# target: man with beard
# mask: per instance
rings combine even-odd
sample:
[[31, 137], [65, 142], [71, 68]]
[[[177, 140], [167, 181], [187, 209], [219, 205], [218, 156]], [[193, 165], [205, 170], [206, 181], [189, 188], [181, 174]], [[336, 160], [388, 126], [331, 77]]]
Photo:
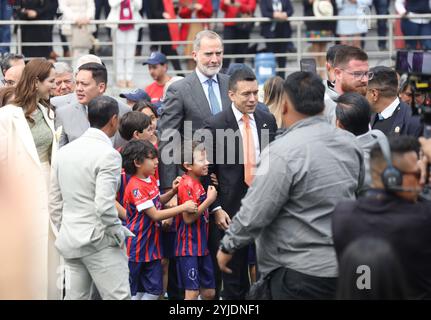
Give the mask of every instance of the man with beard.
[[345, 93], [354, 92], [365, 96], [369, 78], [373, 75], [369, 72], [368, 57], [367, 53], [357, 47], [347, 46], [343, 46], [336, 51], [334, 62], [335, 85], [330, 95], [327, 91], [325, 94], [325, 108], [324, 113], [330, 123], [335, 124], [336, 121], [335, 110], [337, 102], [336, 101], [339, 96]]
[[369, 81], [366, 96], [371, 107], [373, 113], [371, 117], [371, 128], [380, 130], [387, 135], [411, 135], [417, 137], [421, 136], [423, 129], [418, 116], [413, 116], [410, 107], [398, 98], [398, 80], [396, 72], [392, 68], [381, 66], [370, 69], [373, 76]]
[[[182, 80], [176, 82], [169, 86], [163, 105], [163, 111], [159, 120], [160, 142], [159, 146], [161, 159], [159, 163], [160, 189], [166, 191], [171, 188], [172, 182], [178, 175], [179, 163], [168, 163], [165, 158], [173, 153], [176, 146], [171, 140], [173, 134], [180, 133], [183, 137], [186, 127], [190, 124], [193, 133], [197, 130], [203, 128], [204, 121], [223, 110], [231, 107], [231, 101], [228, 95], [229, 76], [219, 73], [222, 67], [223, 53], [223, 45], [221, 37], [215, 32], [205, 29], [197, 34], [194, 41], [192, 55], [197, 65], [196, 69]], [[209, 249], [213, 259], [213, 265], [217, 266], [215, 256], [218, 247], [218, 237], [216, 225], [226, 230], [231, 218], [221, 207], [211, 208], [214, 214], [210, 214]], [[216, 297], [219, 292], [221, 275], [216, 270]]]

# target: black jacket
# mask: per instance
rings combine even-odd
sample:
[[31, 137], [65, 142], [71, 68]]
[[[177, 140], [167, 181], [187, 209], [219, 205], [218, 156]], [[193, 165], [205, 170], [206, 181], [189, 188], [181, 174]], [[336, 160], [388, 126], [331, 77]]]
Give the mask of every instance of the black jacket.
[[405, 273], [410, 290], [407, 294], [409, 298], [431, 298], [431, 250], [429, 244], [431, 240], [431, 203], [427, 201], [412, 203], [382, 191], [372, 190], [367, 197], [362, 197], [355, 201], [340, 202], [335, 209], [332, 216], [332, 229], [334, 246], [339, 260], [345, 248], [354, 241], [361, 237], [371, 236], [375, 238], [382, 238], [390, 243], [399, 258]]
[[[236, 132], [239, 128], [231, 107], [229, 107], [206, 121], [204, 128], [209, 130], [212, 135], [213, 149], [207, 148], [208, 152], [213, 155], [214, 163], [211, 167], [210, 172], [216, 173], [219, 183], [217, 200], [212, 207], [221, 206], [232, 217], [238, 212], [241, 204], [241, 200], [246, 194], [248, 187], [244, 181], [244, 166], [240, 161], [240, 155], [242, 152], [242, 139], [240, 134], [239, 139], [235, 139], [234, 148], [231, 144], [228, 152], [226, 141], [217, 141], [216, 136], [216, 129], [222, 129], [224, 130], [231, 129]], [[276, 121], [273, 115], [267, 112], [257, 109], [254, 113], [259, 139], [261, 152], [267, 145], [262, 145], [262, 134], [261, 130], [267, 129], [266, 133], [269, 133], [269, 142], [274, 140], [277, 129]], [[220, 150], [224, 151], [222, 156]], [[217, 155], [216, 150], [219, 152]]]
[[[411, 110], [409, 106], [401, 101], [397, 108], [397, 113], [395, 114], [395, 118], [390, 132], [383, 132], [387, 135], [411, 135], [416, 137], [420, 137], [423, 131], [423, 127], [418, 116], [413, 116]], [[371, 127], [373, 128], [376, 121], [376, 114], [373, 113], [371, 119]]]
[[[270, 22], [266, 23], [261, 23], [261, 33], [263, 37], [270, 38], [279, 38], [290, 37], [291, 33], [291, 27], [289, 22], [279, 22], [275, 24], [275, 28], [273, 28], [275, 22]], [[260, 0], [260, 6], [262, 17], [266, 17], [273, 18], [273, 14], [274, 12], [272, 4], [272, 0]], [[294, 10], [290, 0], [280, 0], [282, 3], [282, 10], [287, 13], [288, 17], [292, 17]]]

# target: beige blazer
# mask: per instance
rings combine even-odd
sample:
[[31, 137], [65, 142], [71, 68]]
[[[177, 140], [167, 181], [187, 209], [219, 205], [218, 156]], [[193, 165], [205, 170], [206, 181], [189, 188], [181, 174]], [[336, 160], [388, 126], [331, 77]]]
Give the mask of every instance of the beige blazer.
[[[27, 242], [20, 249], [27, 250], [28, 260], [25, 267], [31, 286], [28, 299], [56, 299], [60, 297], [60, 291], [57, 287], [60, 258], [54, 247], [54, 232], [50, 224], [48, 208], [48, 191], [49, 171], [44, 164], [40, 163], [33, 137], [22, 109], [13, 105], [8, 105], [0, 109], [0, 170], [0, 183], [6, 182], [9, 186], [10, 196], [15, 200], [11, 200], [18, 212], [3, 212], [3, 219], [6, 215], [13, 225], [20, 225], [21, 229], [16, 231], [17, 241], [21, 241], [19, 237], [26, 233]], [[56, 132], [54, 127], [53, 112], [48, 116], [48, 110], [45, 106], [39, 105], [54, 137], [53, 142], [51, 163], [55, 160], [60, 129]], [[12, 221], [17, 218], [20, 221]], [[13, 210], [9, 205], [9, 210]], [[13, 242], [13, 238], [8, 240]], [[0, 265], [0, 274], [2, 269]]]

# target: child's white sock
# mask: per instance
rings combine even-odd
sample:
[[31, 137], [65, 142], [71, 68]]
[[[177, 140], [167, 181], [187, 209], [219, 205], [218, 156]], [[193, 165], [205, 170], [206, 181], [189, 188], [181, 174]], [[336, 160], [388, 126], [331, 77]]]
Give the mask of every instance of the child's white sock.
[[132, 296], [131, 300], [142, 300], [142, 298], [144, 294], [143, 292], [137, 292], [135, 296]]
[[144, 293], [141, 300], [157, 300], [159, 299], [159, 295], [155, 295], [147, 293]]

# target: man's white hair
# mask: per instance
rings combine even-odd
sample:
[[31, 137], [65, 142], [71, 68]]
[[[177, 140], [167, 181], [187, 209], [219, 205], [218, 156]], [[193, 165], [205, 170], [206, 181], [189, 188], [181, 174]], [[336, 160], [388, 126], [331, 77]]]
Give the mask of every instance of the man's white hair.
[[193, 44], [193, 50], [197, 52], [200, 48], [202, 39], [206, 38], [213, 39], [218, 39], [222, 45], [223, 47], [223, 42], [221, 37], [220, 36], [220, 35], [213, 31], [209, 30], [203, 30], [196, 34]]

